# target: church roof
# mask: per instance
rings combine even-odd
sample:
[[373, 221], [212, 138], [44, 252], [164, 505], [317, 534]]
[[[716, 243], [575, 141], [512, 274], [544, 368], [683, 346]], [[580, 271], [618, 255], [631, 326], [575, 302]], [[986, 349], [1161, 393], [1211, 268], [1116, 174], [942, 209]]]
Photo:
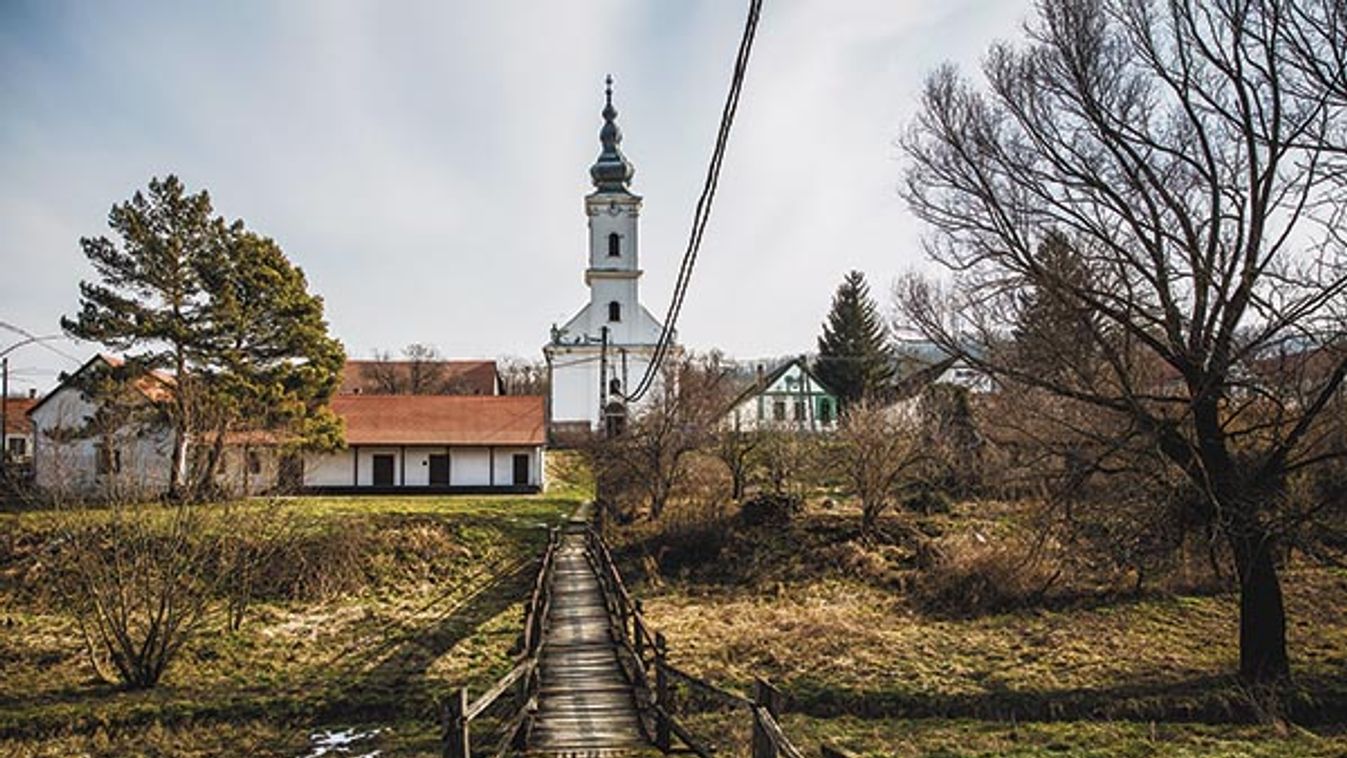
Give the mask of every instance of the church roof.
[[612, 76], [607, 76], [605, 89], [606, 105], [602, 112], [604, 123], [600, 130], [601, 152], [598, 158], [591, 168], [590, 173], [595, 187], [601, 192], [606, 191], [626, 192], [634, 173], [634, 167], [621, 150], [622, 133], [616, 123], [617, 111], [612, 103]]

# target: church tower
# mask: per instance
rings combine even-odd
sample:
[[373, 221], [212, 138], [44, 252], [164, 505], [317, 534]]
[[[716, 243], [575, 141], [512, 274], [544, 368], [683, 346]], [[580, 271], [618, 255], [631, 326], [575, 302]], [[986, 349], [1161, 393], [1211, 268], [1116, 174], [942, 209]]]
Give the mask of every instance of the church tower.
[[622, 134], [616, 122], [618, 113], [612, 102], [612, 77], [607, 77], [600, 135], [601, 152], [589, 171], [595, 190], [584, 198], [589, 230], [589, 242], [584, 281], [589, 290], [589, 303], [562, 327], [553, 327], [551, 339], [543, 349], [548, 361], [550, 381], [549, 421], [553, 434], [595, 430], [603, 417], [602, 409], [620, 400], [640, 380], [651, 360], [662, 326], [641, 304], [639, 296], [640, 277], [638, 231], [642, 198], [629, 190], [635, 169], [621, 150]]

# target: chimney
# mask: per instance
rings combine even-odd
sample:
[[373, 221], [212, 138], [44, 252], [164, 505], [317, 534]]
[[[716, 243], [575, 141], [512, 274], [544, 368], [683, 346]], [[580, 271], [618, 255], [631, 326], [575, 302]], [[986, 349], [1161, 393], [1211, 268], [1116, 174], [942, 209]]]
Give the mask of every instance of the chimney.
[[29, 399], [36, 399], [37, 395], [37, 388], [29, 388], [28, 395]]
[[756, 367], [756, 381], [760, 386], [764, 380], [765, 372], [763, 364], [759, 363]]

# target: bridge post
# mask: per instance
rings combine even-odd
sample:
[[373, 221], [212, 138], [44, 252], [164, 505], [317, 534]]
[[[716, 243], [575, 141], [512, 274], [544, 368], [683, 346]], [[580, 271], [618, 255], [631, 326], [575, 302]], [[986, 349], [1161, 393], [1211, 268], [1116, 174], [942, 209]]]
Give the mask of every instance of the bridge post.
[[753, 715], [754, 719], [752, 749], [752, 758], [778, 758], [778, 752], [776, 742], [769, 733], [763, 721], [765, 712], [767, 717], [776, 722], [779, 718], [782, 697], [779, 690], [762, 677], [756, 677], [755, 682]]
[[670, 751], [672, 704], [669, 697], [667, 674], [665, 666], [665, 660], [667, 652], [667, 642], [663, 632], [656, 632], [655, 641], [655, 669], [656, 732], [655, 739], [656, 747], [666, 754]]
[[643, 603], [639, 598], [634, 601], [635, 609], [635, 613], [632, 618], [632, 634], [635, 652], [641, 666], [644, 667], [645, 638], [645, 629], [642, 620], [644, 618]]
[[468, 694], [466, 688], [458, 688], [446, 702], [445, 715], [444, 758], [470, 758], [470, 749], [469, 722], [466, 717], [466, 713], [468, 705]]

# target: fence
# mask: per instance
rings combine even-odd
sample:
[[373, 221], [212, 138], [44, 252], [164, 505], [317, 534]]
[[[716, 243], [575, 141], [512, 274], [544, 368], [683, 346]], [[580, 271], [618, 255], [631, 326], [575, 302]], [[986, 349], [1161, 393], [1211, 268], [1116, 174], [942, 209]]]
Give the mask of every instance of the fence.
[[[653, 630], [645, 617], [641, 601], [632, 597], [600, 532], [593, 527], [587, 531], [588, 553], [593, 561], [610, 615], [626, 655], [629, 676], [646, 701], [641, 704], [656, 747], [667, 753], [673, 748], [672, 738], [676, 737], [692, 752], [703, 758], [711, 758], [717, 747], [698, 737], [675, 714], [679, 698], [675, 697], [676, 683], [695, 693], [697, 697], [715, 707], [744, 713], [736, 720], [751, 727], [750, 743], [753, 758], [804, 758], [804, 754], [787, 737], [779, 722], [783, 699], [782, 693], [765, 679], [757, 678], [751, 699], [677, 668], [668, 662], [668, 646], [663, 634]], [[847, 758], [847, 753], [824, 745], [822, 751], [824, 758]]]
[[492, 711], [504, 711], [498, 715], [498, 741], [488, 755], [503, 756], [512, 750], [522, 748], [527, 718], [536, 705], [538, 686], [538, 663], [545, 621], [551, 604], [551, 583], [555, 553], [560, 541], [560, 531], [553, 527], [524, 612], [524, 627], [521, 646], [513, 668], [473, 701], [469, 700], [467, 687], [456, 690], [444, 705], [444, 758], [470, 758], [472, 751], [472, 723]]

